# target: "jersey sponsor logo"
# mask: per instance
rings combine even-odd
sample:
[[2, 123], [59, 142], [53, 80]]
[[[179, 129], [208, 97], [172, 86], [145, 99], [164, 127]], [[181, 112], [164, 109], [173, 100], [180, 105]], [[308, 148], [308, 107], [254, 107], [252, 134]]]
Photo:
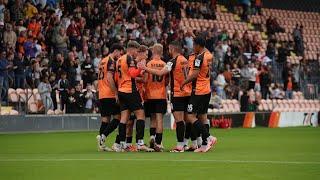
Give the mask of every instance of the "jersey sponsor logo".
[[131, 59], [130, 64], [131, 67], [135, 66], [135, 64], [134, 60], [132, 60]]
[[193, 105], [192, 104], [188, 104], [187, 109], [188, 112], [192, 112], [193, 110]]
[[201, 61], [200, 59], [196, 59], [195, 62], [195, 67], [200, 67]]
[[166, 66], [169, 71], [173, 70], [172, 69], [173, 63], [171, 62], [167, 62]]

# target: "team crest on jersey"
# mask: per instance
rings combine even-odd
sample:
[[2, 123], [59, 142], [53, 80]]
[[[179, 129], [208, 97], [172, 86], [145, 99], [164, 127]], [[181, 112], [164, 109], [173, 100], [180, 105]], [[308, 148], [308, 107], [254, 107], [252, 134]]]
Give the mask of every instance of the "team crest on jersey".
[[192, 112], [193, 110], [193, 105], [192, 104], [188, 104], [187, 110], [188, 112]]
[[169, 71], [171, 71], [173, 64], [172, 62], [167, 62], [166, 66]]
[[200, 59], [196, 59], [195, 62], [195, 66], [198, 67], [200, 66], [201, 62], [201, 60]]
[[131, 60], [130, 65], [131, 66], [135, 66], [135, 64], [134, 60]]

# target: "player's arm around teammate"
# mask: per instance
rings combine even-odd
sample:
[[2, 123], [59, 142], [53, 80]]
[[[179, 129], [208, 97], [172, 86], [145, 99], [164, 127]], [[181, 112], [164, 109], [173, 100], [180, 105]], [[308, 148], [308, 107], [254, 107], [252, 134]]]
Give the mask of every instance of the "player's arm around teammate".
[[117, 65], [117, 70], [119, 74], [119, 81], [118, 86], [120, 107], [121, 111], [121, 118], [119, 126], [119, 137], [122, 150], [125, 151], [127, 150], [126, 141], [126, 124], [129, 119], [131, 111], [132, 113], [133, 111], [137, 119], [136, 126], [136, 132], [137, 136], [136, 136], [138, 144], [138, 150], [151, 151], [150, 148], [146, 147], [143, 140], [144, 136], [145, 122], [145, 115], [140, 95], [137, 89], [136, 82], [136, 77], [141, 74], [141, 70], [137, 69], [137, 62], [136, 58], [138, 49], [140, 46], [137, 42], [133, 41], [129, 41], [127, 47], [127, 54], [119, 58]]
[[[116, 59], [122, 54], [123, 48], [120, 44], [114, 44], [111, 48], [111, 52], [108, 56], [101, 60], [99, 65], [98, 84], [100, 106], [101, 118], [101, 125], [98, 137], [97, 135], [98, 150], [103, 151], [109, 151], [110, 149], [105, 146], [105, 141], [108, 135], [114, 131], [117, 128], [120, 121], [120, 108], [117, 102], [117, 89], [115, 85], [115, 79]], [[111, 120], [112, 115], [113, 119]]]
[[[151, 124], [155, 129], [155, 137], [154, 141], [155, 141], [153, 148], [159, 152], [163, 151], [162, 141], [163, 129], [163, 115], [167, 112], [166, 83], [167, 75], [160, 76], [149, 73], [145, 73], [146, 89], [146, 98], [148, 103], [146, 105], [151, 114]], [[145, 67], [149, 67], [147, 68], [162, 70], [167, 64], [163, 61], [161, 59], [163, 52], [163, 46], [160, 44], [156, 44], [151, 48], [152, 54], [151, 62], [150, 60]]]
[[206, 44], [204, 37], [199, 36], [194, 39], [194, 51], [197, 55], [190, 70], [190, 72], [188, 76], [181, 86], [183, 90], [185, 85], [191, 82], [192, 84], [192, 91], [190, 99], [188, 105], [188, 113], [187, 118], [190, 123], [192, 123], [192, 127], [194, 131], [197, 131], [197, 134], [201, 134], [203, 142], [200, 148], [195, 150], [195, 152], [206, 152], [217, 142], [216, 138], [210, 135], [208, 126], [205, 126], [204, 123], [206, 124], [207, 120], [207, 116], [208, 106], [210, 99], [211, 94], [210, 83], [210, 70], [209, 66], [212, 60], [212, 56], [210, 52], [205, 48], [205, 42]]
[[138, 67], [145, 70], [149, 73], [160, 77], [167, 74], [170, 74], [171, 100], [173, 107], [173, 114], [176, 123], [177, 145], [172, 151], [175, 152], [183, 152], [184, 150], [183, 145], [184, 147], [184, 140], [185, 122], [184, 112], [185, 112], [189, 97], [188, 93], [180, 90], [180, 86], [185, 78], [188, 66], [188, 61], [181, 54], [181, 47], [180, 43], [174, 41], [170, 43], [169, 48], [169, 52], [172, 58], [162, 69], [158, 69], [147, 67], [141, 62]]

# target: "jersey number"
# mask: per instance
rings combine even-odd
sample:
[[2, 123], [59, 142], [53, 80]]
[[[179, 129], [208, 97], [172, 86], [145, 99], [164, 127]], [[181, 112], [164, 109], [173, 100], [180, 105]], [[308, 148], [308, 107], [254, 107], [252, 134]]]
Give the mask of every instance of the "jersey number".
[[99, 80], [103, 80], [104, 78], [104, 69], [102, 66], [100, 69], [99, 67], [99, 71], [98, 78]]
[[120, 78], [122, 77], [121, 70], [121, 65], [118, 65], [117, 67], [117, 71], [119, 75], [119, 79]]
[[163, 76], [152, 75], [152, 81], [154, 82], [158, 81], [156, 82], [162, 82], [163, 78]]

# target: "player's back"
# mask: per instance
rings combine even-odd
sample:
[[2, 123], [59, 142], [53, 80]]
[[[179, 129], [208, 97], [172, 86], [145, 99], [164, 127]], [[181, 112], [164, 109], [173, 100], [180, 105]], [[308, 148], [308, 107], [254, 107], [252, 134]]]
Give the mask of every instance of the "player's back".
[[192, 65], [190, 69], [189, 74], [190, 74], [195, 70], [199, 70], [199, 74], [197, 78], [197, 79], [192, 82], [192, 92], [196, 94], [194, 95], [202, 95], [207, 94], [211, 92], [210, 85], [210, 66], [213, 60], [213, 55], [208, 51], [206, 51], [196, 56], [192, 56], [189, 60], [189, 65]]
[[[161, 76], [159, 76], [148, 73], [147, 77], [146, 88], [146, 98], [149, 99], [166, 99], [166, 77], [165, 75]], [[166, 63], [160, 59], [153, 59], [147, 63], [147, 67], [160, 70], [166, 65]]]
[[98, 81], [99, 99], [110, 98], [115, 98], [115, 94], [112, 90], [108, 81], [107, 76], [108, 72], [114, 73], [115, 69], [115, 62], [110, 56], [106, 56], [108, 57], [102, 59], [99, 64], [98, 69], [99, 67]]
[[180, 88], [182, 84], [187, 77], [188, 73], [188, 63], [187, 59], [183, 56], [182, 55], [178, 55], [177, 57], [169, 61], [168, 63], [172, 63], [172, 69], [170, 73], [170, 82], [171, 90], [173, 94], [173, 97], [181, 97], [190, 96], [190, 90], [186, 87], [183, 92]]
[[133, 91], [137, 91], [136, 83], [135, 79], [130, 76], [129, 73], [129, 68], [132, 67], [136, 67], [136, 63], [132, 56], [130, 56], [126, 54], [120, 57], [117, 62], [117, 72], [118, 90], [119, 92], [128, 93], [132, 93]]

